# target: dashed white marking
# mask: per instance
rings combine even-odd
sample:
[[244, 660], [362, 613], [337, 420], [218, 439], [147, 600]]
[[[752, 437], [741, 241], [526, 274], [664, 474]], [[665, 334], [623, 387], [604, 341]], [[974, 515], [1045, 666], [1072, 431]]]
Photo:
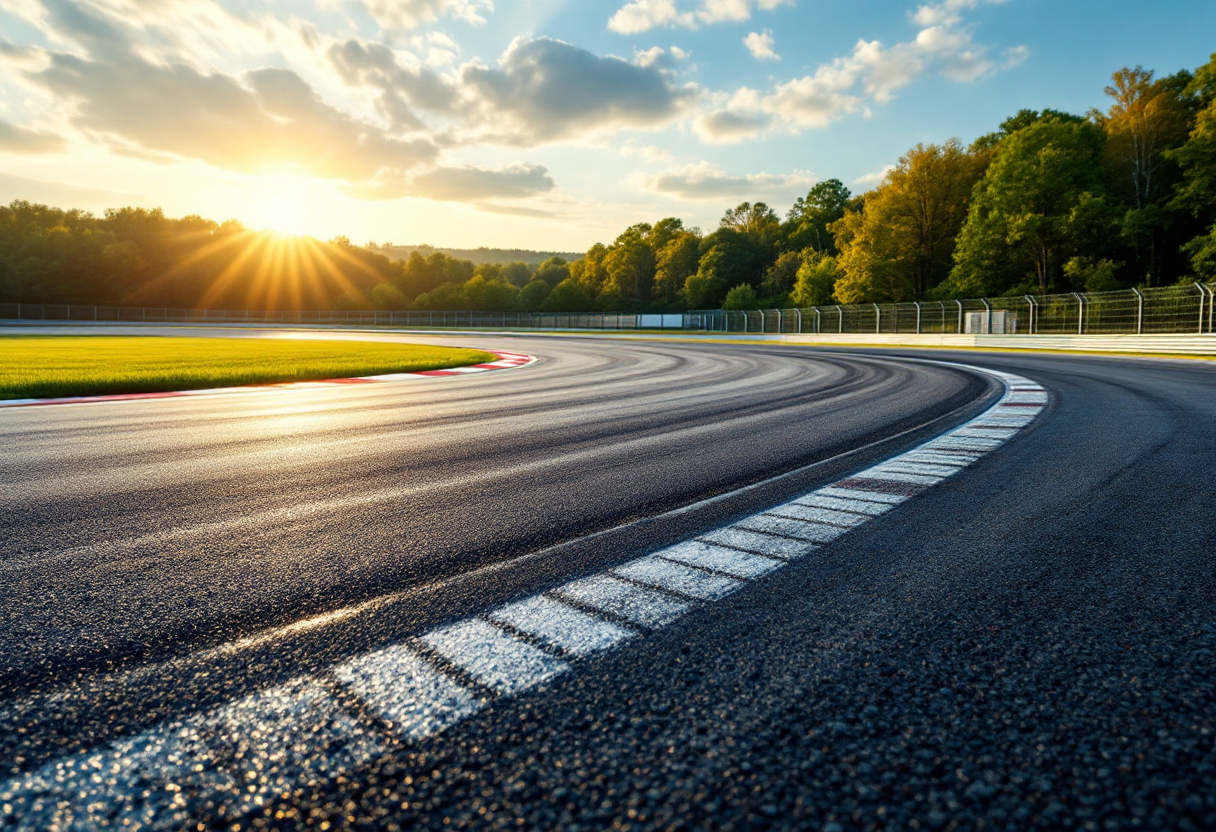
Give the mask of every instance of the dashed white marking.
[[868, 469], [855, 476], [860, 479], [867, 479], [884, 480], [892, 482], [903, 482], [922, 485], [934, 485], [944, 477], [935, 475], [924, 475], [900, 472], [885, 465]]
[[967, 466], [974, 460], [969, 457], [937, 453], [911, 452], [896, 458], [892, 462], [925, 463], [933, 465], [950, 467], [957, 470]]
[[354, 722], [326, 690], [309, 678], [301, 678], [245, 697], [213, 712], [205, 722], [213, 732], [212, 744], [225, 746], [234, 765], [241, 792], [238, 813], [249, 812], [275, 800], [289, 800], [302, 796], [310, 784], [359, 767], [382, 754], [384, 749], [379, 740]]
[[846, 511], [840, 511], [819, 507], [809, 506], [796, 501], [769, 509], [767, 514], [846, 527], [857, 526], [871, 518]]
[[838, 527], [811, 522], [763, 514], [744, 519], [735, 524], [739, 528], [784, 536], [816, 543], [830, 542], [846, 531]]
[[721, 575], [711, 574], [653, 556], [649, 556], [613, 570], [618, 576], [702, 600], [717, 600], [735, 591], [743, 585], [741, 581]]
[[817, 548], [817, 544], [802, 540], [797, 540], [743, 529], [733, 525], [702, 535], [696, 542], [708, 543], [791, 560], [800, 558]]
[[908, 497], [900, 495], [866, 491], [859, 489], [830, 486], [819, 489], [816, 493], [827, 496], [833, 496], [848, 499], [890, 504], [895, 505], [907, 501]]
[[648, 627], [657, 627], [669, 623], [689, 610], [689, 603], [657, 590], [643, 588], [607, 575], [597, 575], [559, 587], [557, 593], [574, 601]]
[[701, 541], [690, 541], [654, 553], [667, 559], [712, 570], [743, 579], [753, 579], [761, 577], [784, 565], [782, 561], [736, 550], [708, 544]]
[[1004, 430], [1006, 429], [987, 428], [985, 429], [971, 429], [956, 431], [953, 435], [958, 437], [989, 438], [996, 440], [1006, 440], [1017, 434], [1017, 431], [1012, 429]]
[[806, 496], [793, 501], [798, 504], [820, 507], [844, 511], [861, 513], [870, 516], [876, 516], [890, 510], [894, 506], [884, 503], [877, 503], [854, 499], [845, 499], [837, 497], [826, 496], [819, 492], [815, 492]]
[[538, 595], [500, 608], [488, 614], [491, 619], [511, 626], [572, 655], [585, 655], [608, 648], [634, 635], [632, 631], [600, 619], [543, 595]]
[[484, 704], [455, 681], [432, 667], [415, 652], [402, 645], [394, 645], [359, 657], [334, 669], [334, 673], [350, 691], [367, 703], [374, 712], [404, 738], [417, 740], [438, 732], [476, 712]]
[[446, 659], [467, 672], [481, 683], [505, 696], [533, 687], [569, 669], [567, 663], [548, 655], [537, 648], [513, 638], [487, 622], [479, 619], [467, 619], [424, 635], [421, 640]]
[[954, 465], [934, 464], [898, 458], [882, 466], [883, 471], [934, 476], [940, 478], [950, 476], [958, 472], [959, 467]]

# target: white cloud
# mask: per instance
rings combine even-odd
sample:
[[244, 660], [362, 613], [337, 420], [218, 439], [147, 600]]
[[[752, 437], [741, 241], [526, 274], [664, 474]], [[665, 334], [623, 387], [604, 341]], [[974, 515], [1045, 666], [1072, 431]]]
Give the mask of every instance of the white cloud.
[[609, 29], [620, 34], [636, 34], [656, 27], [678, 25], [688, 28], [696, 28], [695, 17], [690, 13], [681, 13], [677, 10], [675, 0], [632, 0], [612, 15], [608, 22]]
[[532, 164], [518, 164], [503, 169], [493, 170], [470, 166], [458, 167], [439, 167], [413, 177], [409, 186], [409, 192], [413, 195], [444, 201], [469, 201], [478, 202], [489, 198], [508, 199], [525, 198], [550, 191], [555, 187], [555, 183], [544, 166]]
[[705, 142], [711, 144], [729, 144], [756, 137], [768, 126], [770, 119], [763, 115], [754, 115], [732, 112], [728, 109], [720, 109], [698, 115], [693, 122], [693, 131]]
[[744, 44], [753, 57], [758, 60], [780, 60], [780, 56], [775, 52], [774, 47], [775, 42], [770, 30], [765, 29], [762, 33], [751, 32], [744, 39]]
[[764, 11], [771, 11], [782, 6], [793, 6], [796, 0], [700, 0], [699, 7], [693, 11], [681, 11], [675, 0], [632, 0], [619, 8], [608, 21], [608, 29], [621, 34], [635, 34], [655, 28], [680, 26], [694, 30], [700, 24], [713, 24], [723, 22], [744, 22], [750, 20], [755, 6]]
[[620, 152], [622, 156], [637, 156], [651, 162], [669, 161], [674, 158], [670, 152], [657, 146], [639, 143], [636, 139], [630, 138], [621, 145]]
[[59, 152], [67, 147], [67, 142], [61, 137], [49, 132], [34, 130], [19, 126], [0, 120], [0, 153], [29, 154], [46, 154]]
[[409, 32], [438, 21], [442, 18], [450, 18], [462, 20], [472, 25], [484, 25], [486, 20], [482, 13], [494, 12], [493, 0], [361, 0], [363, 8], [387, 34], [397, 34]]
[[1006, 49], [1002, 52], [1003, 66], [1006, 69], [1014, 68], [1026, 62], [1030, 56], [1030, 50], [1026, 45], [1021, 45]]
[[895, 165], [886, 165], [881, 170], [868, 173], [861, 176], [855, 179], [852, 184], [869, 188], [875, 187], [881, 183], [888, 173], [895, 169]]
[[[962, 25], [962, 12], [985, 3], [996, 4], [1006, 0], [943, 0], [939, 3], [921, 6], [911, 17], [921, 26], [914, 39], [888, 47], [876, 40], [858, 40], [850, 54], [821, 65], [811, 74], [775, 84], [766, 94], [742, 87], [723, 107], [720, 96], [714, 100], [718, 108], [697, 117], [693, 124], [694, 132], [706, 142], [723, 143], [754, 137], [766, 129], [784, 129], [792, 132], [825, 126], [851, 113], [871, 114], [870, 103], [887, 104], [902, 89], [933, 70], [950, 81], [969, 82], [1025, 61], [1029, 53], [1025, 47], [1014, 47], [1003, 52], [1001, 63], [991, 59], [988, 47], [974, 42], [971, 30]], [[767, 29], [763, 34], [751, 33], [745, 41], [755, 58], [777, 57]]]
[[626, 128], [654, 128], [680, 118], [702, 93], [697, 87], [676, 85], [660, 65], [641, 66], [613, 56], [599, 56], [561, 41], [544, 38], [518, 38], [504, 53], [495, 69], [474, 62], [463, 65], [459, 74], [469, 127], [483, 128], [476, 140], [528, 146], [575, 138], [589, 138], [598, 133]]
[[668, 170], [654, 176], [636, 175], [630, 180], [634, 186], [644, 190], [687, 201], [715, 200], [730, 198], [768, 199], [786, 197], [803, 191], [818, 180], [811, 174], [802, 170], [782, 175], [761, 173], [738, 176], [729, 175], [719, 167], [706, 161], [695, 164]]

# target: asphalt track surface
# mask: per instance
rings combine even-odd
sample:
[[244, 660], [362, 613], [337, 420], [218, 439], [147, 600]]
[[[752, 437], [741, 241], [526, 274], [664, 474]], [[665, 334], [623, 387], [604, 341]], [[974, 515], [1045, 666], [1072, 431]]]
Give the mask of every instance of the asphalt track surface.
[[[1216, 367], [1203, 362], [969, 352], [830, 351], [778, 346], [467, 336], [417, 339], [524, 350], [542, 359], [525, 369], [467, 377], [243, 395], [0, 411], [1, 616], [0, 623], [0, 826], [22, 828], [114, 826], [131, 819], [166, 828], [204, 827], [823, 828], [1211, 828], [1216, 825], [1216, 565]], [[954, 361], [1021, 375], [1047, 389], [1048, 406], [1014, 438], [931, 488], [776, 570], [699, 603], [658, 627], [607, 615], [600, 623], [630, 634], [608, 649], [546, 653], [567, 669], [512, 695], [490, 677], [445, 664], [435, 633], [789, 501], [922, 444], [986, 411], [1003, 392], [991, 376], [923, 360]], [[404, 643], [414, 645], [484, 703], [442, 729], [403, 735], [369, 697], [351, 697], [351, 661]], [[128, 770], [148, 737], [168, 726], [208, 726], [179, 751], [199, 767]], [[299, 679], [323, 679], [335, 710], [318, 715]], [[286, 702], [274, 726], [259, 715], [274, 696]], [[528, 642], [509, 622], [495, 632]], [[324, 743], [337, 725], [345, 745]]]

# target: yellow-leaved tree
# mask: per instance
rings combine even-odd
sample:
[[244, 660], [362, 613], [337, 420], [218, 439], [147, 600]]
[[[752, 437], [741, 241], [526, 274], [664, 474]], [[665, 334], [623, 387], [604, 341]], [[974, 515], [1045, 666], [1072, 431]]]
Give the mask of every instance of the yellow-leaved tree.
[[983, 173], [989, 157], [988, 152], [967, 150], [956, 138], [941, 145], [918, 145], [899, 159], [897, 166], [887, 173], [879, 187], [864, 196], [862, 210], [850, 210], [831, 227], [840, 253], [837, 261], [842, 274], [835, 284], [835, 298], [842, 303], [906, 301], [921, 298], [949, 274], [955, 239], [966, 218], [972, 189]]

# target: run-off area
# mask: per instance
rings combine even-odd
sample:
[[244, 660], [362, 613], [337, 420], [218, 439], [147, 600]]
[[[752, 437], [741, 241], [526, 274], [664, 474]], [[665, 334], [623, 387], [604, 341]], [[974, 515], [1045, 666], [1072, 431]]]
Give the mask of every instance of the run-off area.
[[422, 742], [502, 699], [537, 690], [575, 669], [579, 660], [662, 628], [704, 604], [712, 603], [768, 576], [953, 475], [995, 450], [1035, 419], [1048, 402], [1044, 388], [1022, 376], [980, 370], [1001, 380], [1007, 390], [999, 402], [975, 419], [912, 450], [805, 495], [696, 538], [387, 647], [349, 659], [320, 675], [301, 677], [228, 704], [89, 751], [58, 759], [0, 784], [0, 804], [7, 829], [90, 829], [103, 826], [177, 829], [202, 813], [233, 821], [269, 803], [313, 790], [317, 785], [375, 761], [402, 743]]

